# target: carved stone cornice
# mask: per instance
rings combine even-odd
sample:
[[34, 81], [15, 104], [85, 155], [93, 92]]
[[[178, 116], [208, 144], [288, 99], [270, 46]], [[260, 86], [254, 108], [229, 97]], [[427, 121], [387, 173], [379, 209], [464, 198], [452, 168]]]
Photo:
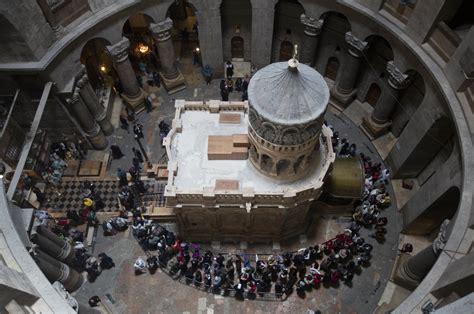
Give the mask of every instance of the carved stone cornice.
[[315, 18], [309, 17], [304, 14], [303, 13], [300, 17], [301, 24], [302, 23], [305, 27], [304, 32], [306, 35], [314, 37], [319, 35], [321, 32], [324, 21], [323, 19], [316, 20]]
[[447, 226], [449, 225], [450, 221], [449, 219], [445, 219], [441, 225], [440, 228], [437, 238], [433, 241], [432, 246], [433, 250], [436, 255], [439, 255], [441, 251], [444, 247], [447, 241], [448, 234], [447, 233]]
[[171, 37], [172, 32], [173, 22], [170, 18], [167, 18], [167, 19], [159, 23], [154, 24], [150, 24], [150, 30], [157, 41], [165, 41], [170, 39]]
[[130, 42], [127, 38], [123, 37], [122, 40], [115, 44], [110, 46], [105, 47], [113, 58], [115, 62], [120, 62], [118, 63], [125, 61], [128, 57], [128, 50], [130, 46]]
[[355, 57], [361, 57], [364, 53], [365, 50], [368, 46], [368, 42], [363, 41], [356, 37], [350, 32], [346, 32], [348, 33], [345, 33], [345, 40], [349, 45], [349, 53], [350, 53]]
[[386, 69], [389, 75], [388, 80], [389, 85], [393, 88], [396, 89], [403, 89], [407, 87], [411, 83], [411, 79], [408, 75], [404, 74], [397, 68], [393, 62], [394, 61], [389, 61], [388, 63], [387, 61]]

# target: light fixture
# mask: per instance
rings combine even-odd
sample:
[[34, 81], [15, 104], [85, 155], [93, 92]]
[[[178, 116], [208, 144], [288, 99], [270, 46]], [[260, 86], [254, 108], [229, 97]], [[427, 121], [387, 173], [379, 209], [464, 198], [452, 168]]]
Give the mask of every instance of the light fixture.
[[196, 50], [194, 51], [199, 52], [200, 50], [200, 48], [198, 47], [194, 49]]
[[105, 65], [101, 65], [100, 68], [101, 71], [105, 73], [106, 71], [107, 70]]
[[147, 46], [147, 45], [143, 43], [139, 43], [137, 46], [137, 50], [142, 54], [147, 54], [150, 50], [149, 46]]

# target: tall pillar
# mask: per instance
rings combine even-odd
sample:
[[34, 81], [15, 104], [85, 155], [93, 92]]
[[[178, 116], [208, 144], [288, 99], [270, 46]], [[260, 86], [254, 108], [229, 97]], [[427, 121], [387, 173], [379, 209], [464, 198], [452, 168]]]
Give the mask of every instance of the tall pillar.
[[252, 8], [252, 29], [251, 56], [252, 64], [260, 68], [268, 65], [271, 61], [271, 57], [273, 37], [273, 31], [275, 11], [275, 7], [277, 0], [264, 1], [258, 0], [250, 0]]
[[318, 37], [321, 32], [324, 21], [323, 19], [317, 20], [314, 18], [309, 17], [304, 14], [303, 13], [300, 17], [301, 23], [305, 26], [304, 33], [303, 43], [301, 51], [300, 62], [304, 63], [308, 65], [313, 66], [314, 64], [314, 60], [318, 43]]
[[107, 112], [103, 106], [99, 102], [99, 100], [90, 83], [86, 73], [77, 83], [77, 85], [80, 89], [79, 93], [84, 102], [96, 121], [99, 125], [105, 135], [107, 136], [112, 134], [114, 130], [109, 118], [107, 116]]
[[128, 39], [124, 37], [121, 41], [113, 45], [106, 47], [113, 59], [114, 63], [114, 67], [118, 75], [123, 91], [121, 96], [129, 107], [134, 110], [138, 107], [143, 104], [145, 94], [143, 90], [140, 88], [134, 71], [128, 56], [128, 50], [130, 46], [130, 43]]
[[32, 236], [32, 242], [39, 246], [39, 247], [49, 255], [54, 258], [67, 263], [71, 263], [75, 258], [75, 250], [69, 245], [66, 247], [62, 247], [58, 246], [54, 241], [41, 234], [37, 233]]
[[367, 135], [371, 138], [377, 138], [386, 132], [391, 124], [390, 118], [396, 107], [402, 90], [408, 87], [411, 82], [410, 78], [404, 74], [394, 65], [393, 61], [389, 61], [386, 68], [388, 73], [388, 86], [382, 93], [371, 115], [363, 118], [362, 128]]
[[345, 34], [345, 40], [348, 45], [348, 56], [343, 64], [342, 68], [339, 72], [335, 85], [335, 88], [331, 91], [333, 96], [340, 104], [344, 108], [355, 98], [357, 90], [355, 88], [356, 81], [363, 55], [369, 43], [363, 41], [352, 35], [351, 31]]
[[69, 104], [74, 116], [79, 123], [83, 130], [95, 149], [101, 150], [106, 148], [108, 144], [107, 140], [105, 136], [89, 111], [87, 107], [80, 96], [77, 87]]
[[160, 73], [165, 87], [169, 94], [175, 93], [186, 88], [184, 77], [177, 67], [174, 48], [171, 38], [171, 33], [173, 25], [172, 19], [168, 18], [165, 20], [156, 24], [150, 24], [150, 29], [154, 38], [160, 59], [162, 70]]
[[409, 289], [414, 289], [425, 277], [432, 268], [445, 245], [450, 232], [449, 228], [450, 220], [446, 218], [441, 225], [439, 233], [437, 237], [433, 242], [433, 243], [415, 255], [410, 257], [409, 255], [401, 255], [394, 278], [396, 283]]
[[75, 270], [71, 268], [67, 265], [57, 260], [45, 253], [40, 250], [36, 250], [35, 260], [41, 270], [51, 283], [58, 281], [61, 283], [68, 292], [73, 292], [80, 288], [83, 282], [83, 277]]

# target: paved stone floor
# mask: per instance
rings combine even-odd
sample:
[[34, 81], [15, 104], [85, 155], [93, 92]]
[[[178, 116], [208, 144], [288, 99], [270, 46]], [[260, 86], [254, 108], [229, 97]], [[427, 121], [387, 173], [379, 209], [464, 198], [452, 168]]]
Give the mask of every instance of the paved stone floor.
[[[89, 297], [96, 294], [100, 296], [108, 308], [114, 313], [281, 313], [289, 312], [305, 313], [309, 310], [319, 310], [325, 313], [370, 313], [375, 309], [386, 284], [397, 252], [398, 242], [397, 210], [392, 206], [382, 214], [390, 219], [385, 244], [380, 244], [366, 235], [372, 231], [362, 230], [362, 234], [374, 247], [371, 266], [364, 269], [360, 275], [354, 277], [352, 286], [341, 285], [337, 288], [321, 288], [306, 294], [306, 299], [301, 299], [295, 293], [283, 302], [259, 301], [239, 301], [232, 298], [225, 298], [200, 291], [175, 281], [160, 271], [154, 274], [134, 275], [133, 264], [135, 259], [144, 254], [129, 231], [110, 237], [103, 237], [99, 230], [96, 240], [94, 255], [104, 251], [113, 258], [116, 264], [115, 268], [103, 272], [94, 283], [86, 282], [75, 295], [79, 302], [86, 304]], [[202, 100], [219, 99], [219, 79], [213, 80], [211, 86], [205, 86], [198, 68], [192, 66], [190, 59], [182, 59], [180, 65], [188, 82], [188, 89], [169, 96], [162, 88], [159, 93], [162, 105], [149, 114], [143, 113], [139, 116], [139, 120], [145, 127], [145, 147], [152, 162], [156, 162], [162, 157], [164, 152], [159, 142], [158, 123], [163, 119], [170, 123], [174, 112], [174, 99]], [[308, 246], [330, 238], [343, 228], [342, 222], [334, 220], [320, 220], [315, 222], [309, 234], [289, 243], [276, 243], [264, 246], [248, 245], [247, 253], [267, 253], [280, 246], [282, 250]], [[374, 146], [348, 117], [330, 108], [326, 114], [326, 119], [339, 133], [341, 138], [346, 138], [357, 144], [358, 152], [363, 152], [377, 161], [381, 161]], [[120, 145], [126, 156], [122, 159], [113, 161], [108, 174], [114, 176], [117, 167], [129, 168], [132, 156], [132, 146], [137, 147], [132, 135], [119, 128], [112, 137], [110, 142]], [[217, 252], [228, 252], [247, 246], [244, 244], [220, 244]], [[234, 92], [231, 96], [231, 100], [239, 100], [240, 94]], [[393, 192], [390, 185], [389, 190]]]

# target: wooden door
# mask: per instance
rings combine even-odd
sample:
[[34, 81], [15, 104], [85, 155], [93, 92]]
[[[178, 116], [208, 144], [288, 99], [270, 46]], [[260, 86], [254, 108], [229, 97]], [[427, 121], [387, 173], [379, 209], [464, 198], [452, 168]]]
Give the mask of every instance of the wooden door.
[[244, 57], [244, 41], [242, 37], [236, 36], [231, 39], [231, 52], [232, 58], [243, 59]]
[[373, 107], [375, 107], [381, 94], [381, 89], [376, 83], [372, 83], [367, 93], [366, 99], [365, 101], [371, 105]]
[[338, 60], [336, 57], [332, 57], [328, 59], [328, 61], [325, 72], [325, 77], [327, 77], [334, 81], [336, 80], [337, 75], [339, 67], [339, 65], [340, 65]]
[[281, 44], [280, 51], [280, 56], [279, 61], [286, 61], [290, 60], [293, 56], [293, 45], [291, 42], [287, 41], [283, 41]]

